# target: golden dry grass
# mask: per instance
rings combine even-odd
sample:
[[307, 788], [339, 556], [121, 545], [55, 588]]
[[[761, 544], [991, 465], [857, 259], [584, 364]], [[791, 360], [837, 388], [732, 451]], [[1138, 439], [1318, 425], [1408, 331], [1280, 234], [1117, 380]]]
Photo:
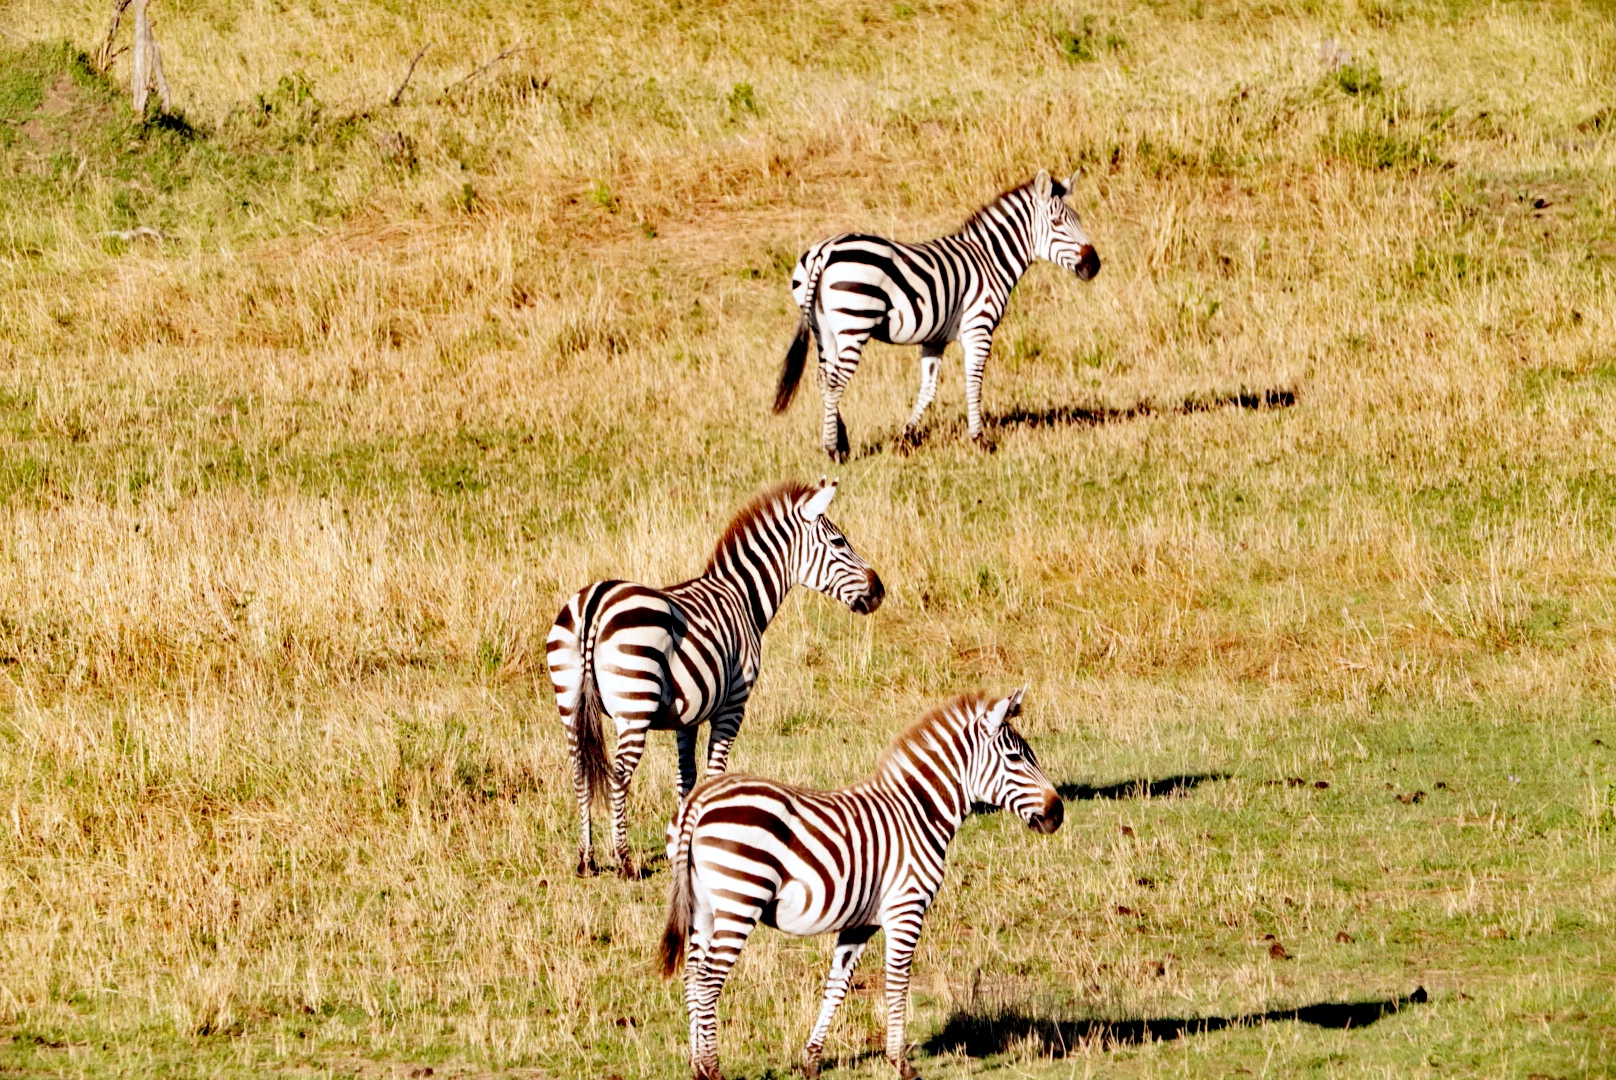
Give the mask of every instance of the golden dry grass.
[[[966, 444], [958, 369], [948, 367], [926, 444], [907, 458], [888, 449], [914, 390], [914, 351], [872, 347], [846, 408], [855, 447], [834, 515], [888, 581], [888, 605], [863, 621], [814, 596], [794, 599], [770, 634], [764, 676], [735, 753], [739, 768], [829, 786], [862, 776], [888, 735], [941, 696], [1029, 681], [1028, 733], [1075, 800], [1062, 833], [1039, 838], [988, 817], [963, 834], [918, 957], [913, 1029], [927, 1075], [1609, 1075], [1616, 1038], [1612, 920], [1616, 546], [1613, 113], [1616, 33], [1601, 5], [1421, 3], [763, 4], [163, 4], [157, 11], [170, 83], [194, 131], [140, 128], [72, 58], [25, 42], [97, 43], [106, 5], [85, 0], [10, 0], [0, 10], [0, 650], [1, 1067], [39, 1074], [343, 1073], [681, 1076], [682, 1008], [649, 967], [666, 883], [571, 877], [573, 808], [539, 645], [562, 598], [596, 576], [672, 581], [696, 570], [728, 513], [764, 482], [824, 472], [811, 408], [767, 416], [775, 370], [793, 326], [788, 267], [808, 241], [843, 228], [932, 236], [1039, 167], [1085, 169], [1074, 201], [1107, 263], [1087, 287], [1041, 266], [1019, 288], [986, 378], [998, 453]], [[811, 1023], [827, 947], [760, 932], [725, 997], [725, 1059], [736, 1076], [783, 1074]], [[842, 1074], [877, 1076], [874, 958], [833, 1036]], [[656, 744], [635, 789], [635, 843], [653, 853], [672, 807], [670, 750]], [[1419, 985], [1431, 1001], [1345, 1030], [1262, 1015], [1319, 1003], [1396, 1001]], [[1183, 798], [1137, 798], [1116, 783], [1184, 775]], [[420, 45], [431, 44], [398, 108], [384, 105]], [[145, 223], [167, 239], [130, 245], [102, 234]], [[479, 62], [519, 43], [528, 48], [458, 88]], [[1319, 59], [1326, 37], [1353, 54], [1339, 71]], [[1250, 1021], [1222, 1031], [1172, 1025], [1204, 1017]]]

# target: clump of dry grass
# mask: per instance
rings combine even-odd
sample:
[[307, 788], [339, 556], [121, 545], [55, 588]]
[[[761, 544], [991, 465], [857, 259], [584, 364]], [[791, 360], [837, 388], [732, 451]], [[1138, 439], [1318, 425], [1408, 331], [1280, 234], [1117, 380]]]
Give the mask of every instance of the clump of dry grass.
[[[767, 418], [772, 377], [791, 329], [788, 268], [808, 241], [842, 228], [931, 236], [1039, 167], [1084, 169], [1075, 202], [1107, 263], [1088, 287], [1044, 267], [1019, 287], [986, 380], [997, 455], [966, 446], [959, 378], [947, 368], [926, 445], [906, 459], [887, 451], [914, 390], [913, 350], [874, 349], [846, 407], [868, 444], [845, 471], [842, 520], [893, 590], [873, 621], [805, 597], [783, 613], [737, 755], [740, 768], [825, 786], [863, 775], [893, 729], [945, 694], [1032, 681], [1027, 728], [1076, 801], [1060, 835], [1033, 839], [993, 816], [962, 835], [917, 964], [916, 1028], [937, 1075], [1281, 1071], [1602, 1075], [1610, 1059], [1612, 544], [1611, 101], [1616, 34], [1582, 5], [1289, 4], [660, 6], [620, 0], [570, 12], [306, 4], [161, 10], [165, 68], [191, 128], [143, 128], [67, 50], [19, 50], [15, 40], [92, 44], [104, 28], [101, 4], [18, 0], [0, 18], [10, 59], [0, 83], [0, 891], [0, 1064], [42, 1072], [222, 1074], [270, 1069], [676, 1075], [683, 1014], [648, 968], [663, 884], [572, 879], [570, 790], [537, 643], [565, 595], [603, 573], [670, 582], [696, 571], [720, 522], [763, 482], [823, 472], [807, 409]], [[812, 1018], [825, 944], [759, 935], [727, 996], [726, 1058], [754, 1072], [790, 1061]], [[1432, 999], [1344, 1031], [1261, 1016], [1323, 1001], [1397, 1001], [1421, 983]], [[879, 979], [866, 973], [834, 1037], [847, 1072], [872, 1074]], [[672, 756], [655, 746], [635, 795], [636, 845], [654, 853], [671, 806]], [[398, 107], [384, 105], [420, 46], [430, 46]], [[142, 224], [163, 230], [156, 243], [105, 238]], [[519, 43], [527, 48], [459, 86], [478, 64]]]

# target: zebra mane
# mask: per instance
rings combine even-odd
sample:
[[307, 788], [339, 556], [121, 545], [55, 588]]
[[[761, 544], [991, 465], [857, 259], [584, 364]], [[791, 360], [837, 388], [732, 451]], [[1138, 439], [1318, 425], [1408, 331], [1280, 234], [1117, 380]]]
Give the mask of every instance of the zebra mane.
[[940, 727], [958, 728], [973, 717], [991, 697], [982, 691], [971, 691], [960, 695], [947, 703], [935, 706], [892, 738], [877, 759], [875, 773], [879, 774], [892, 757], [919, 740], [925, 732]]
[[[956, 231], [956, 235], [967, 231], [980, 222], [988, 212], [1013, 195], [1029, 190], [1034, 182], [1035, 178], [1002, 192], [994, 198], [981, 206], [968, 217]], [[1063, 181], [1051, 177], [1051, 195], [1056, 198], [1062, 198], [1069, 192]]]
[[816, 486], [797, 480], [787, 480], [768, 487], [753, 497], [730, 521], [716, 543], [707, 566], [708, 572], [713, 569], [722, 553], [738, 538], [747, 534], [758, 520], [780, 505], [795, 503], [813, 492]]

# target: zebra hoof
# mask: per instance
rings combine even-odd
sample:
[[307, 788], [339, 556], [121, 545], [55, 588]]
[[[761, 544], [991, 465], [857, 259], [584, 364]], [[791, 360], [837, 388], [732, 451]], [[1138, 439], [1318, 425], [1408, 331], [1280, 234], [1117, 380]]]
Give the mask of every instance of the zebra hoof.
[[997, 444], [984, 433], [972, 436], [971, 441], [976, 448], [985, 453], [994, 453], [997, 449]]
[[897, 453], [906, 455], [918, 449], [922, 441], [918, 429], [905, 427], [895, 441], [894, 447]]
[[802, 1072], [806, 1080], [818, 1080], [820, 1073], [820, 1054], [804, 1051], [802, 1063]]
[[625, 880], [638, 880], [639, 875], [635, 867], [631, 856], [625, 853], [618, 858], [618, 876]]
[[592, 857], [589, 853], [580, 851], [576, 872], [579, 877], [593, 876], [599, 871]]
[[849, 455], [850, 445], [845, 424], [838, 416], [837, 423], [836, 445], [832, 455], [833, 459], [839, 463], [845, 462]]
[[919, 1080], [919, 1075], [907, 1058], [894, 1063], [901, 1080]]

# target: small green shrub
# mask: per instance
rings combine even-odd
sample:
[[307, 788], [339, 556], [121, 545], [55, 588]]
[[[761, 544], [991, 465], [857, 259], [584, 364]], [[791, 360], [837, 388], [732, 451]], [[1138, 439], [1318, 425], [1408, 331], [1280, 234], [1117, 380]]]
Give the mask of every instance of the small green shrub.
[[1350, 63], [1344, 64], [1335, 71], [1334, 76], [1336, 84], [1344, 93], [1354, 96], [1371, 96], [1380, 94], [1383, 88], [1382, 77], [1377, 65], [1371, 62], [1362, 64]]
[[750, 83], [741, 82], [734, 84], [726, 99], [733, 116], [743, 113], [757, 115], [759, 111], [754, 90]]
[[1061, 53], [1071, 62], [1091, 62], [1099, 59], [1102, 53], [1117, 50], [1126, 46], [1126, 40], [1121, 35], [1110, 31], [1102, 32], [1097, 28], [1095, 18], [1091, 15], [1085, 15], [1076, 27], [1065, 27], [1056, 29], [1054, 35], [1056, 44]]

